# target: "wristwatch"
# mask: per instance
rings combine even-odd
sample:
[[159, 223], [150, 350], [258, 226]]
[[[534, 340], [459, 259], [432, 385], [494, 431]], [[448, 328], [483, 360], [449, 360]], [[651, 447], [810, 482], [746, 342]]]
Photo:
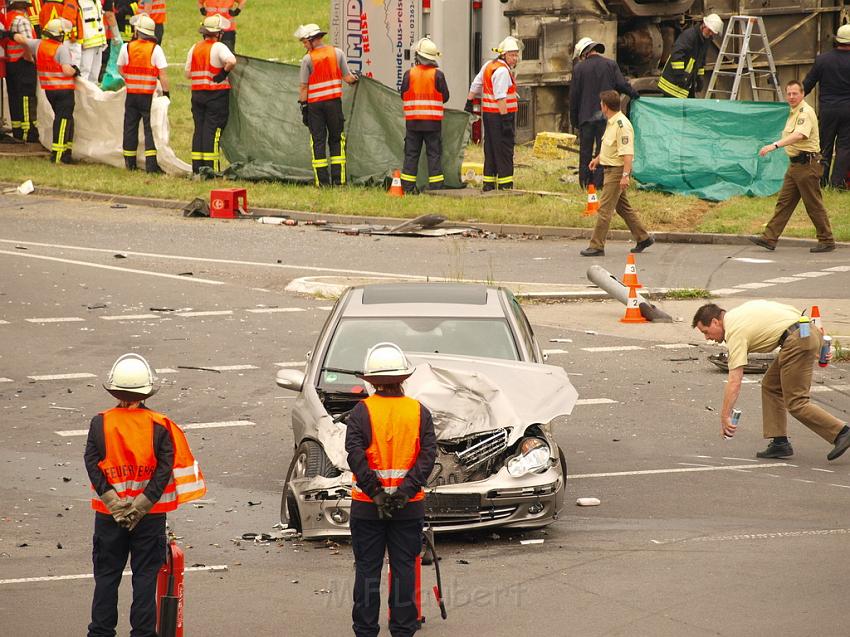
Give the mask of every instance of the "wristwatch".
[[780, 147], [778, 143], [774, 143], [773, 145], [775, 149], [779, 149]]
[[624, 177], [629, 177], [631, 173], [625, 172], [621, 175]]

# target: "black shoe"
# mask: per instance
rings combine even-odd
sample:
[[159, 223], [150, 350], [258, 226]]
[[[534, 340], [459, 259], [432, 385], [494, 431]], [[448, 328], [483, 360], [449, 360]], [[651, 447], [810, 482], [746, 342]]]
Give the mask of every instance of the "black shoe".
[[654, 237], [650, 235], [647, 239], [636, 243], [635, 247], [630, 250], [631, 253], [640, 253], [651, 246], [655, 243]]
[[827, 459], [830, 461], [837, 459], [850, 447], [850, 427], [845, 426], [835, 439], [833, 450], [827, 455]]
[[149, 174], [164, 174], [164, 172], [158, 164], [151, 167], [146, 167], [146, 171], [145, 172]]
[[749, 241], [753, 243], [770, 251], [774, 251], [776, 246], [771, 244], [761, 236], [748, 236]]
[[818, 243], [818, 245], [809, 249], [811, 253], [822, 253], [834, 251], [837, 246], [833, 243], [829, 244], [823, 243]]
[[778, 443], [772, 440], [765, 450], [756, 453], [756, 458], [787, 458], [793, 456], [793, 449], [790, 442], [784, 442]]
[[591, 248], [587, 248], [580, 251], [581, 256], [589, 257], [604, 256], [605, 254], [604, 249]]

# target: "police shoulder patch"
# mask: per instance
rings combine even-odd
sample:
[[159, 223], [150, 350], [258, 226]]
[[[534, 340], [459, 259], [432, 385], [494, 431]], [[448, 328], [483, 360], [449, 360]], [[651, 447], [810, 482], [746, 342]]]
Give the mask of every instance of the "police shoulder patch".
[[630, 139], [629, 136], [624, 135], [624, 136], [621, 137], [621, 143], [624, 144], [629, 144]]
[[805, 118], [801, 117], [797, 119], [797, 125], [801, 125], [805, 123]]
[[617, 122], [619, 127], [622, 128], [624, 125], [622, 120], [618, 120]]

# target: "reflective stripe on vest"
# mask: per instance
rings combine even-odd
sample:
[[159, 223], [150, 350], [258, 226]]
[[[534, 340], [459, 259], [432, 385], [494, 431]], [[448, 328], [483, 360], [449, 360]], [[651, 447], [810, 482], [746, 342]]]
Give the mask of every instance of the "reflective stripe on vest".
[[150, 18], [157, 24], [165, 24], [166, 20], [166, 4], [165, 0], [145, 0], [139, 4], [141, 12], [147, 13]]
[[230, 23], [230, 27], [226, 31], [236, 31], [236, 19], [230, 13], [230, 9], [236, 4], [234, 0], [204, 0], [201, 4], [206, 10], [206, 16], [221, 15], [227, 19]]
[[[109, 483], [121, 498], [132, 498], [144, 492], [157, 467], [157, 460], [153, 446], [155, 426], [164, 426], [171, 436], [174, 449], [174, 464], [169, 482], [160, 498], [151, 509], [151, 513], [165, 513], [175, 510], [178, 505], [201, 497], [206, 493], [205, 481], [198, 465], [193, 456], [183, 433], [178, 426], [162, 414], [144, 409], [128, 409], [116, 408], [102, 413], [104, 431], [105, 457], [98, 465]], [[109, 514], [108, 510], [96, 493], [92, 495], [91, 506], [97, 511]]]
[[409, 86], [402, 96], [405, 120], [421, 120], [438, 121], [443, 119], [444, 113], [443, 95], [436, 89], [436, 76], [437, 68], [433, 66], [417, 65], [412, 68], [409, 73]]
[[[7, 62], [16, 62], [23, 58], [25, 53], [25, 46], [16, 42], [12, 39], [8, 39], [5, 47]], [[5, 24], [5, 29], [10, 32], [16, 17], [22, 17], [26, 20], [27, 16], [25, 12], [19, 10], [15, 10], [7, 14]], [[26, 35], [27, 38], [34, 39], [34, 34], [30, 25], [29, 31]]]
[[30, 24], [34, 27], [39, 24], [39, 16], [42, 6], [41, 0], [30, 0], [30, 4], [27, 9], [27, 13]]
[[160, 70], [152, 62], [153, 51], [156, 46], [155, 41], [139, 39], [131, 41], [128, 45], [128, 64], [120, 69], [125, 82], [128, 94], [154, 94]]
[[53, 40], [42, 40], [39, 44], [36, 57], [36, 63], [38, 79], [41, 86], [45, 91], [58, 90], [75, 90], [74, 76], [66, 76], [62, 70], [62, 65], [55, 60], [55, 56], [60, 43]]
[[[377, 475], [383, 490], [388, 493], [394, 492], [402, 483], [408, 472], [415, 465], [420, 449], [420, 429], [421, 411], [419, 402], [409, 397], [387, 397], [374, 395], [362, 401], [368, 412], [371, 425], [371, 442], [366, 451], [366, 456], [369, 466]], [[371, 498], [357, 486], [357, 478], [353, 477], [352, 499], [371, 503]], [[416, 501], [424, 499], [424, 491], [420, 488], [419, 492], [409, 500]]]
[[342, 98], [342, 73], [337, 61], [335, 48], [331, 46], [324, 46], [309, 52], [313, 67], [308, 82], [308, 102], [318, 102]]
[[80, 0], [79, 8], [82, 14], [83, 28], [82, 48], [89, 48], [100, 47], [106, 44], [106, 37], [102, 9], [99, 0]]
[[216, 41], [206, 40], [199, 43], [194, 46], [190, 68], [190, 78], [191, 90], [226, 90], [230, 89], [230, 84], [227, 78], [222, 82], [214, 82], [213, 77], [222, 71], [222, 67], [216, 67], [211, 64], [211, 48]]
[[500, 59], [495, 59], [488, 63], [485, 69], [483, 77], [482, 100], [482, 112], [491, 113], [499, 113], [498, 102], [494, 94], [492, 79], [493, 74], [501, 67], [507, 68], [511, 81], [511, 85], [508, 89], [505, 99], [508, 113], [515, 112], [518, 110], [518, 102], [516, 92], [516, 84], [515, 80], [510, 72], [510, 68], [507, 63]]

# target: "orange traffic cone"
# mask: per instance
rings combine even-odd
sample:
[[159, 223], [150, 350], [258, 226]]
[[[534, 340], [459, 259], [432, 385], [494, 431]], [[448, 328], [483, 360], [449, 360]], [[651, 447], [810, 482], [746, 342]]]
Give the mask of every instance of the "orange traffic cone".
[[599, 206], [597, 194], [595, 185], [591, 183], [588, 185], [587, 192], [587, 204], [583, 216], [590, 216], [597, 213]]
[[620, 319], [620, 322], [627, 323], [640, 323], [649, 322], [643, 316], [640, 311], [636, 290], [634, 287], [630, 287], [629, 292], [626, 311], [624, 317]]
[[404, 194], [403, 189], [401, 184], [400, 171], [395, 169], [393, 176], [390, 188], [388, 192], [389, 196], [398, 197], [402, 197]]
[[819, 308], [816, 304], [811, 307], [811, 314], [810, 321], [811, 325], [818, 328], [822, 328], [821, 316], [820, 313]]
[[627, 263], [625, 267], [622, 284], [631, 288], [637, 289], [642, 287], [638, 280], [634, 256], [630, 253], [627, 257]]

